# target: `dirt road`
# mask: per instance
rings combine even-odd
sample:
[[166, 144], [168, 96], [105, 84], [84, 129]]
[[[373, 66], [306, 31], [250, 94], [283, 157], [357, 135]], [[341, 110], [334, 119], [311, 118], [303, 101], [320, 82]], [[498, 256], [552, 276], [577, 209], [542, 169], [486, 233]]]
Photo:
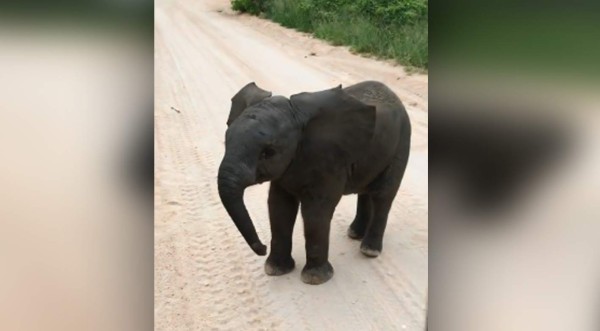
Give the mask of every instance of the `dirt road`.
[[[408, 75], [400, 67], [350, 54], [345, 48], [333, 46], [259, 18], [234, 14], [229, 8], [229, 0], [157, 0], [155, 16], [155, 96], [156, 176], [155, 205], [155, 330], [422, 330], [424, 324], [428, 273], [427, 174], [427, 75]], [[368, 259], [359, 252], [359, 243], [346, 237], [346, 230], [354, 216], [356, 196], [345, 196], [337, 207], [332, 223], [330, 260], [336, 272], [332, 280], [320, 286], [309, 286], [300, 281], [300, 271], [305, 261], [302, 222], [298, 220], [294, 235], [293, 256], [297, 267], [291, 274], [279, 277], [268, 277], [263, 270], [264, 257], [257, 256], [249, 249], [218, 200], [216, 174], [224, 150], [224, 137], [231, 96], [248, 82], [255, 81], [259, 86], [285, 96], [302, 91], [317, 91], [341, 84], [345, 86], [367, 79], [380, 80], [389, 85], [406, 104], [413, 127], [412, 151], [406, 174], [390, 215], [382, 255], [376, 259]], [[245, 200], [262, 242], [269, 243], [270, 237], [266, 199], [268, 183], [246, 189]]]

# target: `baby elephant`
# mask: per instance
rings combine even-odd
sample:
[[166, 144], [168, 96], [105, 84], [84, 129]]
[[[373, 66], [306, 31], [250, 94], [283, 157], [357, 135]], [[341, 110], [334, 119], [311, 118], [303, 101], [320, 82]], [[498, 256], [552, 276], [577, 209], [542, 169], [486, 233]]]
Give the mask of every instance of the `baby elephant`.
[[359, 194], [356, 216], [348, 230], [348, 236], [354, 239], [362, 239], [360, 250], [365, 256], [376, 257], [382, 250], [382, 241], [390, 208], [400, 185], [409, 158], [411, 127], [407, 113], [398, 97], [384, 84], [374, 81], [367, 81], [344, 88], [340, 86], [319, 92], [308, 92], [292, 95], [289, 99], [282, 96], [275, 96], [251, 83], [242, 88], [232, 99], [226, 135], [226, 151], [218, 172], [218, 188], [222, 203], [245, 240], [257, 255], [266, 255], [266, 247], [259, 239], [243, 200], [245, 187], [271, 180], [268, 202], [272, 238], [270, 254], [265, 263], [265, 272], [269, 275], [283, 275], [293, 270], [295, 263], [291, 255], [293, 229], [299, 206], [303, 217], [305, 234], [306, 264], [301, 273], [303, 283], [320, 284], [330, 279], [334, 271], [328, 259], [330, 223], [336, 207], [342, 196], [348, 194]]

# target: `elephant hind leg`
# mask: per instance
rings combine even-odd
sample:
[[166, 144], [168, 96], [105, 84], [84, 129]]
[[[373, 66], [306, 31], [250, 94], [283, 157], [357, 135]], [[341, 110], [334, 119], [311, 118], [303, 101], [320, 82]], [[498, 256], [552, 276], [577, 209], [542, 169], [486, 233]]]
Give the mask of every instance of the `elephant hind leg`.
[[350, 238], [359, 240], [363, 238], [365, 234], [366, 230], [368, 226], [371, 221], [373, 213], [373, 208], [371, 199], [368, 194], [359, 194], [357, 200], [357, 210], [356, 215], [353, 221], [349, 227], [347, 233]]
[[372, 190], [369, 195], [371, 200], [373, 214], [370, 222], [367, 227], [361, 243], [361, 252], [368, 257], [376, 257], [381, 253], [383, 246], [383, 237], [387, 223], [389, 212], [402, 180], [408, 160], [408, 152], [401, 153], [402, 157], [398, 157], [379, 178], [378, 180], [371, 185]]
[[394, 196], [389, 196], [385, 197], [373, 197], [373, 209], [374, 211], [373, 218], [367, 229], [361, 244], [360, 249], [363, 254], [369, 257], [376, 257], [381, 253], [383, 244], [383, 237], [387, 222], [389, 211], [390, 211]]

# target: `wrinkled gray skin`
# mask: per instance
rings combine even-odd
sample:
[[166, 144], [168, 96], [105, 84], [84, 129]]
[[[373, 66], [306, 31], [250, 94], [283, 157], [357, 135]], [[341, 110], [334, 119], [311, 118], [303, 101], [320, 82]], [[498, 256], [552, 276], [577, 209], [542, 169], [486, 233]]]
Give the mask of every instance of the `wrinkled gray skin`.
[[292, 95], [289, 99], [281, 96], [273, 96], [252, 83], [245, 86], [233, 97], [226, 135], [226, 151], [219, 169], [218, 180], [219, 193], [223, 204], [240, 232], [256, 254], [266, 255], [266, 246], [261, 243], [243, 201], [245, 187], [271, 180], [268, 202], [272, 236], [270, 253], [265, 264], [265, 272], [269, 275], [282, 275], [291, 271], [295, 265], [291, 255], [293, 227], [299, 207], [303, 216], [305, 233], [306, 264], [302, 272], [302, 281], [311, 284], [321, 284], [333, 277], [333, 268], [328, 260], [330, 224], [335, 208], [344, 194], [358, 194], [357, 214], [348, 230], [349, 237], [362, 240], [360, 252], [370, 257], [377, 257], [382, 250], [382, 242], [390, 207], [400, 185], [409, 156], [411, 128], [408, 116], [403, 105], [396, 95], [381, 82], [367, 81], [343, 89], [339, 87], [318, 92]]

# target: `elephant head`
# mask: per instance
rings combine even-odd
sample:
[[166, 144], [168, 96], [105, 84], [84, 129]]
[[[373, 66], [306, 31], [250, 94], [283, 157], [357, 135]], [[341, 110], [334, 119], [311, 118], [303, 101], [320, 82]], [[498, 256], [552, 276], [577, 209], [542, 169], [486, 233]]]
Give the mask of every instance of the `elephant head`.
[[244, 189], [249, 186], [282, 177], [294, 162], [300, 167], [307, 166], [337, 167], [345, 165], [359, 157], [366, 149], [373, 134], [375, 123], [375, 107], [367, 105], [352, 97], [342, 90], [341, 85], [335, 88], [318, 92], [297, 94], [287, 98], [280, 96], [271, 97], [271, 93], [260, 89], [255, 83], [250, 83], [240, 90], [232, 99], [226, 135], [226, 152], [219, 168], [218, 179], [219, 195], [224, 206], [238, 229], [254, 252], [259, 255], [266, 255], [266, 246], [261, 243], [243, 200]]

